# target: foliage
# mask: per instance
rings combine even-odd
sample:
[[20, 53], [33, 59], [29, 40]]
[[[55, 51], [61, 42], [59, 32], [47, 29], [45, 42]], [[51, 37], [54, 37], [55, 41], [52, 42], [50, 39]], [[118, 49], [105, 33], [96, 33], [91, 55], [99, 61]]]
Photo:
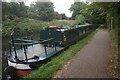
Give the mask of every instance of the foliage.
[[75, 18], [75, 16], [80, 14], [81, 12], [81, 10], [86, 4], [82, 2], [74, 2], [76, 3], [72, 4], [69, 10], [73, 12], [72, 17], [74, 20]]
[[54, 14], [55, 20], [59, 20], [63, 18], [61, 16], [58, 12], [54, 12]]
[[77, 15], [75, 18], [76, 22], [76, 24], [80, 24], [78, 25], [82, 24], [85, 24], [85, 17], [81, 15]]
[[[105, 21], [105, 17], [104, 16], [106, 15], [101, 14], [101, 12], [99, 8], [100, 7], [96, 7], [92, 4], [81, 2], [76, 2], [73, 4], [72, 5], [70, 9], [70, 10], [74, 12], [73, 13], [72, 17], [74, 18], [74, 16], [77, 21], [79, 18], [81, 18], [82, 22], [78, 22], [81, 24], [86, 23], [84, 22], [88, 23], [92, 23], [97, 24], [104, 23]], [[81, 16], [82, 16], [84, 17], [80, 17]]]
[[112, 48], [114, 55], [113, 53], [114, 59], [112, 67], [112, 70], [114, 70], [114, 73], [112, 74], [115, 74], [114, 77], [119, 79], [120, 75], [119, 76], [120, 70], [119, 66], [120, 66], [118, 63], [118, 59], [119, 57], [117, 56], [120, 56], [120, 54], [118, 50], [119, 50], [118, 47], [118, 36], [116, 34], [116, 30], [112, 29], [113, 30], [109, 30], [111, 38], [112, 44]]
[[41, 20], [46, 21], [50, 21], [54, 20], [58, 19], [56, 20], [63, 19], [67, 19], [67, 18], [63, 12], [63, 14], [59, 14], [59, 13], [54, 11], [54, 6], [52, 2], [35, 2], [30, 5], [30, 7], [25, 5], [25, 4], [26, 3], [22, 2], [16, 1], [18, 2], [2, 2], [2, 18], [3, 22], [5, 20], [9, 20], [7, 19], [11, 20], [15, 20], [19, 18], [28, 18]]
[[64, 64], [68, 62], [68, 60], [69, 60], [79, 51], [86, 45], [98, 30], [97, 30], [93, 32], [85, 38], [80, 41], [76, 44], [71, 46], [65, 51], [61, 52], [60, 55], [54, 58], [49, 62], [48, 63], [43, 65], [37, 70], [33, 72], [29, 75], [24, 77], [23, 80], [25, 79], [32, 78], [42, 78], [40, 79], [45, 78], [52, 78], [56, 71], [61, 69], [64, 65]]
[[35, 14], [33, 15], [37, 15], [36, 16], [39, 20], [50, 21], [54, 19], [54, 7], [52, 2], [35, 2], [35, 4], [32, 4], [33, 11]]
[[62, 20], [65, 20], [67, 18], [65, 14], [63, 13], [61, 14], [60, 15]]
[[28, 7], [26, 6], [25, 6], [24, 2], [18, 2], [20, 3], [14, 2], [9, 2], [11, 3], [6, 2], [2, 2], [2, 19], [3, 21], [8, 19], [13, 20], [19, 17], [27, 17], [27, 11]]
[[20, 36], [24, 36], [30, 34], [37, 33], [38, 34], [40, 30], [40, 29], [51, 26], [61, 26], [59, 27], [66, 26], [72, 26], [76, 23], [75, 22], [74, 20], [55, 20], [50, 22], [46, 22], [33, 19], [25, 18], [23, 19], [18, 19], [17, 21], [15, 20], [7, 20], [3, 22], [2, 35], [4, 37], [5, 37], [9, 36], [13, 29], [15, 33], [15, 35]]
[[[64, 19], [68, 18], [64, 15], [66, 14], [59, 14], [58, 12], [54, 12], [54, 7], [53, 3], [49, 2], [38, 2], [31, 4], [31, 5], [30, 7], [26, 6], [25, 6], [24, 2], [2, 2], [2, 17], [3, 23], [2, 36], [4, 37], [9, 36], [12, 30], [16, 31], [15, 32], [15, 35], [20, 36], [21, 36], [34, 33], [36, 32], [36, 33], [38, 32], [39, 34], [39, 30], [44, 27], [47, 27], [52, 25], [63, 26], [72, 26], [74, 23], [74, 21], [70, 20], [72, 21], [54, 21], [57, 19]], [[39, 21], [35, 19], [39, 19], [41, 21]], [[52, 21], [51, 22], [47, 22], [48, 21]], [[47, 21], [45, 22], [43, 21]]]
[[56, 25], [61, 27], [68, 26], [72, 26], [77, 23], [73, 20], [54, 20], [56, 21], [52, 21], [48, 24], [50, 25], [54, 25], [52, 26]]

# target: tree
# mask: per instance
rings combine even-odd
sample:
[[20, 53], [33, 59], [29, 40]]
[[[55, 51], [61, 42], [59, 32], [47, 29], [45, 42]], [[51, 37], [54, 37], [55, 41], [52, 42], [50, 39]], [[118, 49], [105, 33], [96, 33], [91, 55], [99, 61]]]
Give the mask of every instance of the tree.
[[27, 17], [27, 11], [28, 7], [26, 6], [25, 6], [24, 2], [18, 2], [20, 3], [14, 2], [9, 2], [11, 3], [6, 2], [2, 2], [2, 19], [4, 20], [9, 19], [13, 20], [17, 17], [21, 18], [22, 17]]
[[66, 15], [64, 14], [66, 13], [62, 13], [60, 14], [61, 16], [62, 21], [63, 20], [67, 19]]
[[58, 12], [54, 12], [54, 15], [55, 19], [60, 20], [62, 17], [61, 16]]
[[75, 18], [76, 22], [76, 24], [80, 24], [78, 25], [82, 24], [85, 24], [85, 17], [81, 15], [77, 15]]
[[74, 2], [76, 3], [72, 4], [69, 10], [72, 12], [73, 12], [72, 17], [74, 20], [75, 18], [75, 16], [80, 14], [81, 12], [81, 10], [86, 4], [82, 2]]
[[[87, 22], [87, 23], [91, 23], [92, 25], [94, 22], [96, 24], [104, 23], [105, 22], [105, 15], [101, 15], [101, 11], [99, 10], [99, 7], [95, 7], [93, 4], [85, 3], [84, 2], [75, 2], [74, 4], [73, 3], [70, 9], [71, 11], [73, 11], [72, 17], [73, 17], [74, 20], [74, 17], [75, 17], [75, 19], [79, 19], [77, 18], [78, 17], [80, 18], [80, 16], [83, 16], [85, 20], [85, 22]], [[77, 15], [80, 15], [80, 16], [77, 16]], [[82, 18], [82, 17], [81, 17]]]
[[39, 20], [48, 21], [50, 21], [54, 19], [54, 8], [53, 3], [49, 2], [35, 2], [37, 3], [33, 4], [33, 8], [32, 9], [34, 10], [36, 17], [38, 17]]

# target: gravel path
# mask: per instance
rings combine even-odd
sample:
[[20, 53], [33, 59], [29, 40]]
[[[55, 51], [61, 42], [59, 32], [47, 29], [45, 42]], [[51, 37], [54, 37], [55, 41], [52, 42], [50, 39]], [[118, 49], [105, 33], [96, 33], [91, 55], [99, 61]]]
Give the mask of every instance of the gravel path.
[[111, 77], [108, 72], [106, 68], [107, 68], [108, 64], [110, 61], [110, 57], [112, 56], [112, 52], [110, 39], [108, 31], [105, 29], [100, 29], [89, 43], [79, 52], [78, 53], [75, 57], [72, 57], [74, 58], [70, 60], [69, 64], [67, 64], [61, 71], [57, 71], [59, 72], [53, 77], [58, 78], [111, 78]]

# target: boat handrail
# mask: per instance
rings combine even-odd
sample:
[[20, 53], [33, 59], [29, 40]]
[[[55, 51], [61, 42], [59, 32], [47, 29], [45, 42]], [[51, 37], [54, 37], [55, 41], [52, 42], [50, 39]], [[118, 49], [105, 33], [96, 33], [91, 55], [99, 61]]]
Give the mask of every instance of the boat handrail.
[[[40, 41], [29, 40], [23, 39], [14, 39], [14, 41], [23, 41], [24, 43], [20, 42], [14, 42], [15, 45], [30, 45], [39, 44], [43, 44], [50, 41], [55, 40], [55, 38], [51, 38], [46, 40]], [[13, 44], [12, 41], [13, 40], [9, 41], [9, 44]], [[28, 42], [26, 43], [24, 42]]]

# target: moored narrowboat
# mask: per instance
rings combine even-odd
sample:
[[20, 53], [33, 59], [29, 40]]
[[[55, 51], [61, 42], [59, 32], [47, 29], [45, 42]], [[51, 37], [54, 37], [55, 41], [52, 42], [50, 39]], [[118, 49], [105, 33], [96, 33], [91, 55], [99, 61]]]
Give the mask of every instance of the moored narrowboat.
[[14, 38], [14, 33], [15, 32], [11, 33], [11, 40], [9, 42], [9, 46], [8, 61], [8, 65], [9, 65], [4, 71], [7, 79], [8, 78], [16, 78], [15, 75], [18, 76], [24, 76], [30, 74], [32, 70], [36, 69], [46, 60], [59, 53], [71, 45], [75, 43], [86, 36], [87, 35], [91, 32], [96, 29], [96, 26], [92, 24], [88, 24], [84, 25], [79, 25], [72, 27], [61, 27], [63, 28], [56, 26], [50, 26], [50, 28], [46, 28], [40, 31], [40, 40], [38, 41], [33, 40], [31, 35], [23, 38]]

